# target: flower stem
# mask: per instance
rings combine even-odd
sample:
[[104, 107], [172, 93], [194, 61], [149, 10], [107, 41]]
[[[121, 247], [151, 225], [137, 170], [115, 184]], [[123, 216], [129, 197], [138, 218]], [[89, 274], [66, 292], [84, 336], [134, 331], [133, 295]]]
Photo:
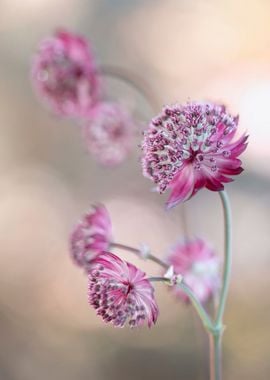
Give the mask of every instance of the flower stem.
[[181, 284], [179, 286], [185, 293], [189, 298], [197, 312], [203, 324], [207, 331], [209, 331], [209, 332], [213, 330], [213, 323], [210, 318], [206, 311], [200, 302], [190, 288], [183, 282], [181, 282]]
[[[214, 331], [214, 327], [210, 317], [209, 316], [199, 300], [187, 284], [185, 284], [182, 280], [182, 282], [174, 286], [179, 286], [188, 297], [192, 303], [200, 318], [203, 324], [207, 331]], [[171, 286], [172, 286], [171, 281], [169, 278], [163, 277], [151, 277], [147, 280], [154, 282], [162, 282], [166, 283]]]
[[231, 248], [232, 242], [232, 230], [231, 213], [229, 199], [225, 191], [220, 191], [219, 194], [222, 203], [224, 219], [224, 253], [223, 276], [222, 285], [217, 313], [214, 324], [214, 330], [211, 332], [210, 330], [210, 380], [221, 380], [222, 377], [221, 372], [221, 352], [222, 336], [224, 328], [223, 323], [223, 319], [226, 302], [228, 294], [232, 259], [232, 252]]
[[215, 334], [209, 333], [210, 356], [210, 380], [221, 380], [221, 368], [220, 364], [221, 360], [221, 334], [219, 333]]
[[[118, 243], [111, 243], [111, 247], [116, 248], [122, 249], [134, 253], [138, 256], [141, 257], [141, 250], [133, 247]], [[147, 259], [148, 259], [156, 263], [166, 269], [168, 269], [169, 265], [154, 255], [150, 253], [148, 254], [147, 255]]]
[[216, 320], [216, 325], [222, 327], [222, 323], [224, 312], [226, 302], [228, 293], [230, 276], [232, 260], [231, 248], [232, 242], [232, 227], [230, 206], [229, 199], [225, 191], [220, 191], [219, 193], [221, 200], [223, 209], [224, 219], [224, 255], [225, 253], [224, 262], [223, 277], [222, 286]]
[[130, 85], [134, 88], [141, 94], [142, 94], [149, 104], [155, 113], [160, 107], [160, 103], [157, 98], [156, 95], [149, 86], [140, 76], [126, 69], [111, 65], [101, 65], [99, 71], [101, 74], [117, 78], [125, 82]]

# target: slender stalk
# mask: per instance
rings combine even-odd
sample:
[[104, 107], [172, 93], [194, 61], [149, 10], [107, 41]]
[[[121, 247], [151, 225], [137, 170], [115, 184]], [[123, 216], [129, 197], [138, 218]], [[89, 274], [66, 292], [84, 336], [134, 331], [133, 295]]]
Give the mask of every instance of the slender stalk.
[[142, 94], [147, 101], [151, 107], [154, 114], [160, 107], [160, 103], [155, 94], [149, 86], [140, 76], [135, 73], [121, 67], [121, 68], [111, 65], [101, 65], [99, 71], [103, 75], [105, 75], [117, 78], [125, 82], [130, 85], [134, 88], [141, 94]]
[[[190, 286], [186, 285], [183, 281], [181, 283], [177, 285], [181, 288], [188, 297], [192, 303], [200, 318], [207, 331], [213, 331], [214, 328], [213, 323], [202, 305], [196, 296], [189, 287]], [[164, 282], [168, 284], [169, 285], [171, 285], [171, 280], [168, 278], [158, 276], [160, 277], [152, 277], [148, 278], [149, 281], [156, 282]]]
[[210, 380], [221, 380], [222, 377], [221, 372], [221, 348], [223, 329], [224, 331], [223, 323], [223, 319], [226, 302], [228, 294], [232, 259], [232, 251], [231, 247], [232, 243], [232, 226], [230, 206], [229, 199], [225, 191], [220, 191], [219, 194], [222, 203], [224, 219], [224, 255], [223, 274], [222, 285], [219, 302], [218, 306], [217, 313], [214, 324], [214, 329], [210, 334]]
[[220, 364], [221, 360], [221, 334], [216, 334], [216, 335], [209, 333], [210, 356], [210, 380], [220, 380], [221, 378], [221, 368]]
[[221, 200], [223, 209], [224, 219], [224, 259], [222, 289], [221, 288], [220, 300], [217, 313], [216, 321], [216, 325], [222, 327], [222, 321], [226, 302], [228, 293], [230, 276], [232, 260], [232, 248], [231, 250], [232, 242], [232, 226], [230, 206], [229, 199], [225, 191], [220, 191], [219, 193]]
[[169, 280], [164, 277], [158, 276], [156, 277], [150, 277], [147, 279], [151, 282], [169, 282]]
[[206, 311], [200, 302], [190, 288], [183, 282], [178, 286], [185, 292], [185, 293], [189, 298], [197, 312], [203, 324], [207, 331], [209, 331], [209, 332], [213, 330], [213, 323], [210, 318]]
[[[138, 249], [133, 247], [118, 243], [111, 243], [111, 247], [122, 249], [134, 253], [139, 256], [141, 256], [141, 251]], [[147, 257], [150, 260], [156, 263], [166, 269], [170, 268], [169, 267], [169, 265], [154, 255], [150, 253], [149, 253]]]

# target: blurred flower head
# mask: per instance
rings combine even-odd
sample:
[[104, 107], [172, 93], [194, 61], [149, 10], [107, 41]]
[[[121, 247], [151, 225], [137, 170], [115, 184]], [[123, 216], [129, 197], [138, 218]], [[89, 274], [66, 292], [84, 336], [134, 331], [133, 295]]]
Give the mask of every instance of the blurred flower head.
[[50, 107], [52, 111], [60, 116], [74, 117], [78, 117], [84, 114], [97, 100], [100, 90], [100, 79], [98, 75], [94, 56], [87, 41], [83, 37], [75, 35], [67, 31], [57, 31], [54, 36], [47, 38], [41, 42], [32, 64], [32, 78], [33, 84], [39, 97], [43, 101]]
[[183, 105], [166, 106], [161, 113], [151, 121], [148, 129], [145, 134], [142, 146], [143, 152], [142, 162], [144, 175], [156, 183], [158, 192], [163, 193], [168, 187], [171, 191], [166, 207], [171, 208], [180, 202], [188, 200], [192, 196], [200, 189], [205, 187], [213, 191], [219, 191], [224, 189], [224, 183], [231, 182], [230, 175], [236, 175], [242, 172], [241, 162], [237, 157], [246, 149], [248, 136], [244, 135], [238, 139], [234, 140], [238, 124], [238, 116], [234, 117], [227, 112], [225, 106], [208, 103], [189, 102]]
[[70, 238], [70, 251], [73, 259], [76, 264], [88, 270], [92, 263], [92, 262], [100, 252], [108, 249], [112, 240], [112, 227], [109, 214], [104, 205], [96, 205], [89, 212], [84, 215], [75, 227]]
[[103, 102], [97, 104], [90, 112], [88, 116], [83, 122], [83, 134], [88, 150], [100, 164], [107, 166], [114, 166], [122, 163], [130, 152], [134, 143], [135, 131], [135, 124], [127, 110], [117, 103], [109, 102]]
[[[186, 241], [179, 243], [172, 248], [167, 260], [168, 263], [173, 266], [175, 273], [183, 276], [183, 280], [191, 289], [201, 302], [205, 302], [214, 295], [215, 295], [219, 288], [220, 283], [219, 272], [219, 261], [213, 249], [202, 239], [197, 238], [195, 239]], [[188, 298], [184, 292], [177, 286], [172, 287], [174, 293], [181, 299], [186, 302], [188, 302]]]
[[140, 326], [147, 322], [149, 328], [156, 322], [158, 315], [158, 307], [154, 295], [154, 288], [146, 277], [145, 273], [133, 265], [123, 260], [111, 253], [103, 252], [93, 262], [89, 274], [89, 303], [97, 310], [97, 314], [101, 316], [105, 322], [110, 322], [115, 326], [121, 327], [128, 323], [130, 327]]

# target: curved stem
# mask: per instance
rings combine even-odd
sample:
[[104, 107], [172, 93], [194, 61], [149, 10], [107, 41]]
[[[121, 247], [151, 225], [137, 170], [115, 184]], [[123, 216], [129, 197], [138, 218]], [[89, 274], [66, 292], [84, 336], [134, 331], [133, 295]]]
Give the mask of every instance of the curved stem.
[[[133, 247], [118, 243], [111, 243], [111, 247], [122, 249], [134, 253], [140, 257], [141, 257], [141, 251], [138, 249]], [[147, 256], [148, 259], [158, 264], [164, 268], [167, 269], [169, 268], [169, 265], [154, 255], [150, 253]]]
[[[189, 287], [190, 286], [186, 285], [183, 281], [179, 284], [173, 286], [179, 286], [188, 297], [192, 303], [206, 329], [213, 334], [214, 334], [214, 328], [213, 323], [201, 303], [196, 296]], [[171, 285], [171, 281], [169, 278], [163, 277], [151, 277], [147, 280], [154, 282], [163, 282], [169, 284], [167, 285]]]
[[110, 65], [100, 65], [99, 71], [101, 74], [117, 78], [125, 82], [130, 85], [143, 95], [151, 107], [154, 114], [160, 107], [160, 103], [156, 96], [156, 95], [148, 85], [140, 76], [123, 68], [120, 68], [116, 66]]
[[203, 323], [204, 326], [209, 332], [213, 331], [213, 323], [211, 320], [209, 316], [200, 302], [190, 288], [183, 282], [178, 286], [185, 292], [185, 294], [188, 296], [196, 310]]
[[216, 326], [220, 326], [222, 329], [222, 321], [223, 317], [228, 293], [230, 276], [232, 259], [231, 249], [232, 241], [232, 227], [230, 206], [229, 199], [225, 191], [220, 191], [219, 194], [222, 202], [224, 217], [224, 237], [225, 235], [224, 244], [224, 255], [225, 253], [224, 262], [223, 277], [222, 286], [216, 320]]

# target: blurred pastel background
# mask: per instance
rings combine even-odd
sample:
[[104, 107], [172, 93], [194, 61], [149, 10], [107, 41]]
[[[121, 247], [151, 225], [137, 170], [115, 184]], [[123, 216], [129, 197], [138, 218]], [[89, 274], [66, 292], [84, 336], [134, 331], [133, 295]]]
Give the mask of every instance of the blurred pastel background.
[[[105, 203], [112, 215], [115, 240], [136, 246], [146, 241], [161, 258], [171, 244], [183, 236], [182, 206], [168, 213], [164, 212], [164, 197], [149, 191], [153, 185], [142, 176], [139, 161], [139, 150], [135, 147], [133, 156], [117, 169], [103, 169], [93, 161], [84, 148], [79, 131], [70, 121], [60, 121], [41, 106], [32, 91], [29, 75], [31, 58], [40, 39], [62, 26], [84, 35], [92, 40], [99, 62], [125, 67], [146, 78], [160, 100], [160, 105], [190, 99], [207, 99], [225, 102], [232, 112], [239, 113], [241, 129], [250, 131], [250, 146], [243, 157], [245, 172], [227, 187], [232, 202], [234, 221], [234, 261], [231, 290], [225, 320], [227, 327], [224, 338], [224, 380], [268, 380], [270, 376], [269, 346], [270, 334], [269, 328], [270, 200], [269, 140], [270, 136], [270, 2], [266, 0], [80, 0], [0, 0], [0, 7], [0, 216], [0, 380], [48, 380], [163, 379], [208, 380], [207, 339], [193, 311], [177, 302], [160, 284], [157, 288], [160, 316], [157, 326], [151, 330], [115, 329], [101, 321], [87, 304], [87, 279], [71, 262], [68, 250], [68, 234], [74, 223], [95, 200]], [[210, 239], [221, 254], [223, 242], [220, 205], [217, 194], [202, 191], [185, 206], [189, 232]], [[152, 115], [152, 110], [137, 92], [122, 83], [110, 80], [109, 93], [112, 99], [122, 100], [133, 108], [140, 122], [147, 122]], [[159, 270], [154, 264], [141, 263], [129, 254], [123, 256], [144, 268], [150, 274], [157, 274]]]

